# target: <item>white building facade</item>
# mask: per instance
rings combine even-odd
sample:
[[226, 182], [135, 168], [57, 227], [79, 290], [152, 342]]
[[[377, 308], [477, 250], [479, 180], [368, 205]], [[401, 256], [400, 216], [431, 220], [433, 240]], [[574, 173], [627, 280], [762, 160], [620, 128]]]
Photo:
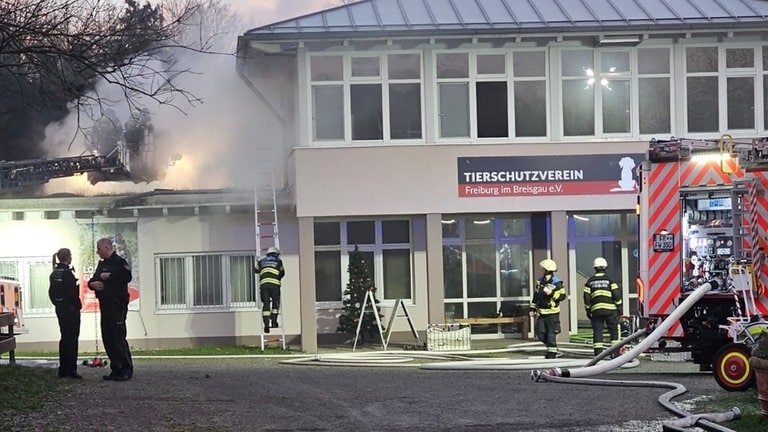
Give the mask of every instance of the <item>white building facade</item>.
[[[553, 258], [570, 297], [562, 312], [563, 336], [575, 331], [583, 313], [580, 293], [595, 256], [609, 260], [609, 274], [622, 284], [626, 314], [637, 314], [637, 165], [644, 159], [649, 139], [677, 137], [717, 139], [726, 132], [736, 138], [764, 137], [768, 123], [768, 32], [764, 31], [768, 2], [753, 0], [655, 2], [628, 0], [534, 2], [530, 0], [366, 0], [250, 30], [239, 38], [237, 70], [268, 118], [275, 138], [254, 145], [271, 149], [276, 175], [280, 244], [286, 266], [282, 304], [287, 335], [309, 353], [325, 342], [350, 338], [336, 333], [351, 249], [362, 250], [387, 319], [397, 299], [404, 301], [418, 330], [455, 318], [494, 316], [502, 307], [528, 304], [541, 259]], [[25, 323], [29, 331], [18, 344], [47, 344], [58, 338], [55, 317], [44, 299], [36, 265], [65, 244], [84, 241], [91, 233], [129, 233], [140, 272], [128, 336], [134, 346], [178, 346], [219, 341], [254, 343], [258, 335], [258, 303], [252, 272], [256, 211], [272, 204], [250, 191], [176, 191], [94, 199], [68, 198], [6, 201], [0, 213], [0, 267], [22, 280], [26, 294]], [[473, 337], [520, 337], [518, 327], [492, 325], [473, 328]], [[394, 320], [394, 331], [408, 335], [409, 325], [402, 318]], [[84, 315], [83, 339], [88, 339], [89, 315]]]

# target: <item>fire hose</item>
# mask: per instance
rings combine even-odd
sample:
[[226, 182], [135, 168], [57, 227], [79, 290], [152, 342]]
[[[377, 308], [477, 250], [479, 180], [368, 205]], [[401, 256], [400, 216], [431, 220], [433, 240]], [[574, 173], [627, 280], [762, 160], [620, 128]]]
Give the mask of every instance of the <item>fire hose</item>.
[[[557, 367], [546, 371], [537, 370], [531, 371], [531, 379], [538, 381], [546, 381], [577, 384], [668, 388], [673, 389], [659, 397], [660, 405], [682, 418], [663, 424], [664, 431], [686, 431], [685, 427], [698, 426], [710, 431], [727, 432], [736, 432], [717, 423], [732, 420], [741, 416], [741, 411], [735, 407], [724, 413], [693, 415], [677, 408], [670, 402], [673, 398], [682, 394], [687, 390], [681, 384], [651, 381], [625, 381], [589, 379], [585, 378], [610, 371], [634, 359], [649, 348], [668, 332], [671, 327], [699, 300], [709, 291], [718, 289], [722, 282], [718, 280], [712, 280], [701, 285], [690, 295], [644, 340], [629, 351], [620, 356], [609, 361], [598, 364], [598, 357], [590, 365], [580, 368], [571, 370], [566, 368]], [[603, 358], [627, 343], [630, 338], [638, 337], [637, 332], [604, 353]]]

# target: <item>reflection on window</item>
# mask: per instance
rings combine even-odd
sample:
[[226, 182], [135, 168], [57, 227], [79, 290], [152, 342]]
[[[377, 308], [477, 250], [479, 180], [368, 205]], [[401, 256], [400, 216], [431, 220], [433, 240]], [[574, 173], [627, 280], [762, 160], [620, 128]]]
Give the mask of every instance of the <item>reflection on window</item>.
[[469, 298], [486, 297], [496, 297], [496, 250], [493, 244], [487, 244], [483, 245], [466, 245], [467, 263], [467, 290]]
[[639, 112], [640, 134], [662, 134], [671, 132], [670, 93], [670, 79], [666, 77], [660, 78], [640, 78], [638, 81], [639, 89], [638, 93], [639, 103]]
[[441, 83], [439, 87], [440, 125], [440, 136], [445, 138], [454, 137], [469, 137], [469, 105], [468, 84], [464, 83], [451, 84], [447, 83]]
[[718, 80], [717, 76], [707, 76], [703, 77], [687, 77], [687, 84], [686, 92], [687, 100], [687, 126], [689, 132], [717, 132], [719, 128], [718, 85]]
[[385, 299], [411, 299], [411, 255], [409, 249], [395, 249], [393, 250], [383, 250], [382, 254], [383, 262], [383, 280], [385, 289], [384, 294]]
[[529, 272], [529, 256], [527, 244], [505, 244], [500, 245], [499, 252], [499, 269], [500, 277], [501, 297], [526, 297], [530, 295], [528, 290]]
[[461, 298], [463, 295], [462, 284], [462, 254], [460, 246], [443, 246], [443, 268], [444, 290], [444, 295], [446, 299], [453, 298]]
[[[373, 284], [377, 289], [377, 299], [410, 299], [412, 295], [412, 269], [411, 222], [407, 219], [390, 219], [386, 220], [371, 220], [340, 222], [315, 222], [315, 266], [316, 302], [341, 301], [348, 282], [346, 258], [357, 246]], [[344, 247], [339, 246], [339, 237], [346, 239]], [[321, 244], [317, 239], [324, 239]]]
[[518, 81], [514, 83], [515, 123], [515, 136], [520, 137], [544, 137], [547, 133], [547, 126], [546, 119], [548, 114], [547, 107], [546, 82], [542, 80], [540, 81]]
[[390, 139], [418, 139], [422, 137], [421, 113], [421, 88], [419, 83], [407, 83], [403, 84], [389, 84], [389, 93]]
[[340, 251], [319, 251], [315, 253], [315, 291], [316, 301], [320, 302], [327, 301], [342, 301], [342, 293], [339, 288], [342, 284], [341, 262]]
[[379, 140], [383, 139], [382, 112], [382, 93], [380, 84], [357, 84], [351, 86], [350, 90], [351, 98], [350, 102], [351, 106], [352, 120], [352, 140]]
[[242, 304], [255, 302], [257, 298], [255, 286], [256, 277], [253, 271], [255, 264], [253, 256], [232, 256], [230, 259], [230, 274], [232, 303]]
[[755, 129], [755, 116], [754, 109], [755, 103], [754, 78], [750, 77], [743, 77], [737, 78], [727, 78], [726, 84], [727, 88], [727, 115], [728, 129]]
[[340, 140], [344, 138], [343, 101], [343, 90], [342, 86], [313, 86], [313, 113], [314, 135], [314, 140]]
[[602, 96], [603, 133], [630, 133], [630, 80], [610, 80], [609, 83], [601, 88]]
[[563, 82], [563, 133], [567, 136], [589, 136], [595, 134], [595, 128], [594, 85], [589, 83], [587, 79], [569, 80]]

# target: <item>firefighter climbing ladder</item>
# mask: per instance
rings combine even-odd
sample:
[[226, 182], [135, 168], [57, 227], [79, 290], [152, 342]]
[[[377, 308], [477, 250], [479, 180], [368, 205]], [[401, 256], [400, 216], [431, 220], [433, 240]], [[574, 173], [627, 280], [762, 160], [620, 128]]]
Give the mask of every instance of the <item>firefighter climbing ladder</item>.
[[[279, 248], [278, 211], [275, 171], [272, 154], [273, 150], [268, 148], [259, 148], [256, 152], [256, 175], [257, 179], [254, 191], [256, 250], [256, 259], [266, 255], [267, 250], [271, 247]], [[279, 319], [279, 326], [281, 334], [279, 339], [266, 340], [265, 327], [263, 321], [264, 305], [259, 306], [260, 346], [263, 351], [267, 342], [281, 342], [282, 349], [286, 349], [284, 318], [281, 297]], [[254, 282], [259, 286], [258, 276]], [[260, 303], [260, 297], [255, 300]], [[261, 291], [257, 287], [257, 292]]]

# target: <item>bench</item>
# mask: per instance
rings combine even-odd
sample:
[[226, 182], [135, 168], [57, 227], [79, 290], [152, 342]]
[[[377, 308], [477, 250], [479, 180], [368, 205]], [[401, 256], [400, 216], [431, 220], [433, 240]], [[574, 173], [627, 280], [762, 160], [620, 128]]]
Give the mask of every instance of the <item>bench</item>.
[[466, 318], [447, 320], [446, 324], [458, 324], [481, 325], [494, 325], [518, 323], [522, 324], [521, 337], [527, 341], [530, 329], [530, 318], [527, 316], [504, 317], [484, 318]]
[[0, 313], [0, 329], [7, 326], [7, 333], [0, 330], [0, 354], [7, 352], [9, 353], [9, 364], [15, 365], [15, 352], [16, 344], [14, 332], [14, 324], [15, 318], [13, 312], [8, 312], [6, 313]]

